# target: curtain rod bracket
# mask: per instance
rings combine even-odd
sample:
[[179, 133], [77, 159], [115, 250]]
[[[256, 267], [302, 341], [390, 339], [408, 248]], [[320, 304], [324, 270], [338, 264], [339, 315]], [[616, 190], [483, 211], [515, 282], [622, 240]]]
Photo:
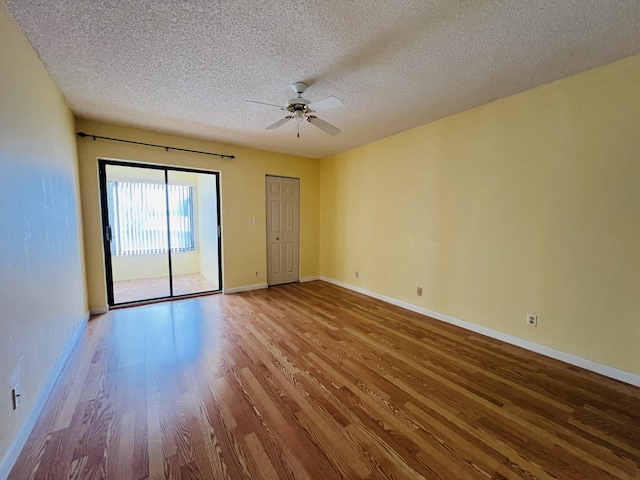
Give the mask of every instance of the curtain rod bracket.
[[87, 137], [92, 137], [95, 142], [97, 138], [107, 140], [133, 144], [158, 148], [163, 148], [167, 152], [171, 150], [213, 156], [217, 156], [224, 159], [225, 158], [233, 159], [237, 158], [233, 155], [228, 155], [216, 153], [202, 151], [186, 149], [175, 147], [159, 145], [115, 138], [101, 136], [97, 135], [87, 134], [83, 132], [77, 132], [77, 136], [82, 138]]

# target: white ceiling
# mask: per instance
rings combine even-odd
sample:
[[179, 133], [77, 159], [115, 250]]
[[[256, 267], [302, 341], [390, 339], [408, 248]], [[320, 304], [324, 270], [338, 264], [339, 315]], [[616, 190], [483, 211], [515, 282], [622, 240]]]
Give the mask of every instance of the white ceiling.
[[[62, 91], [74, 113], [80, 117], [304, 156], [320, 158], [609, 62], [640, 52], [640, 0], [401, 0], [319, 1], [271, 0], [237, 1], [185, 0], [5, 0], [9, 8]], [[317, 116], [343, 129], [337, 137], [330, 137], [308, 123], [302, 124], [300, 138], [296, 138], [294, 121], [275, 131], [264, 128], [285, 115], [278, 108], [246, 103], [245, 99], [280, 104], [294, 96], [289, 84], [303, 80], [310, 85], [304, 96], [312, 102], [334, 94], [344, 102], [344, 107], [323, 112]]]

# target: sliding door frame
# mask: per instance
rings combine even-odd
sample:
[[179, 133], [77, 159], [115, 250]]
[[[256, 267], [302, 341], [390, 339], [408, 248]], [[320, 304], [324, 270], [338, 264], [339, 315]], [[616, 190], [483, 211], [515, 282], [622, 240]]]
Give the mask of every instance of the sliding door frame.
[[[105, 276], [107, 291], [107, 299], [109, 307], [116, 307], [140, 304], [221, 292], [223, 288], [222, 267], [222, 242], [220, 193], [220, 172], [190, 168], [169, 166], [128, 161], [105, 159], [98, 159], [98, 163], [102, 233], [104, 257], [105, 261]], [[107, 178], [106, 169], [109, 165], [158, 170], [164, 171], [164, 183], [165, 187], [169, 185], [168, 178], [170, 171], [212, 175], [215, 177], [216, 193], [216, 205], [218, 245], [218, 289], [214, 290], [180, 295], [173, 295], [173, 279], [171, 251], [169, 207], [168, 200], [168, 189], [164, 190], [166, 198], [168, 236], [167, 240], [170, 295], [166, 296], [129, 302], [115, 303], [114, 297], [113, 278], [109, 224], [109, 217], [107, 189]]]

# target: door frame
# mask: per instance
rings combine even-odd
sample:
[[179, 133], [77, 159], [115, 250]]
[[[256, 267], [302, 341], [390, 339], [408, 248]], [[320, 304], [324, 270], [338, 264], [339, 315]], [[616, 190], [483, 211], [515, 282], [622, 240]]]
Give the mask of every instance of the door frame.
[[[223, 292], [222, 245], [222, 231], [220, 177], [221, 172], [217, 171], [146, 163], [140, 162], [108, 159], [98, 158], [99, 190], [103, 247], [105, 266], [105, 278], [107, 290], [107, 302], [110, 308], [133, 305], [194, 296]], [[168, 185], [168, 175], [170, 171], [177, 171], [201, 174], [215, 175], [216, 193], [217, 200], [216, 205], [218, 244], [218, 289], [209, 291], [180, 295], [173, 295], [173, 279], [170, 243], [169, 240], [168, 259], [170, 290], [170, 295], [130, 302], [114, 303], [114, 297], [112, 263], [110, 242], [107, 237], [107, 230], [109, 226], [106, 167], [109, 165], [151, 169], [164, 171], [165, 185]]]
[[[298, 279], [294, 282], [288, 282], [291, 283], [300, 283], [301, 273], [301, 220], [301, 207], [302, 203], [301, 198], [301, 188], [302, 182], [300, 177], [296, 177], [284, 175], [268, 174], [265, 174], [265, 190], [264, 194], [265, 204], [265, 226], [266, 260], [266, 267], [265, 274], [267, 287], [271, 286], [268, 281], [269, 275], [269, 251], [268, 215], [267, 211], [269, 207], [267, 200], [267, 178], [270, 177], [298, 180], [299, 184], [298, 199], [298, 236], [297, 240], [298, 244]], [[280, 283], [273, 286], [281, 285]]]

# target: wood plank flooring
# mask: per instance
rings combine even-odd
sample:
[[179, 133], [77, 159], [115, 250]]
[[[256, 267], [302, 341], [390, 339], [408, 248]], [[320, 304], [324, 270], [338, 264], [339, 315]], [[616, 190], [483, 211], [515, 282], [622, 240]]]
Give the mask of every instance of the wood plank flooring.
[[640, 478], [640, 389], [635, 388], [322, 282], [311, 282], [231, 295], [217, 295], [118, 310], [93, 318], [14, 468], [9, 479], [274, 479], [285, 478], [308, 479], [621, 479]]

